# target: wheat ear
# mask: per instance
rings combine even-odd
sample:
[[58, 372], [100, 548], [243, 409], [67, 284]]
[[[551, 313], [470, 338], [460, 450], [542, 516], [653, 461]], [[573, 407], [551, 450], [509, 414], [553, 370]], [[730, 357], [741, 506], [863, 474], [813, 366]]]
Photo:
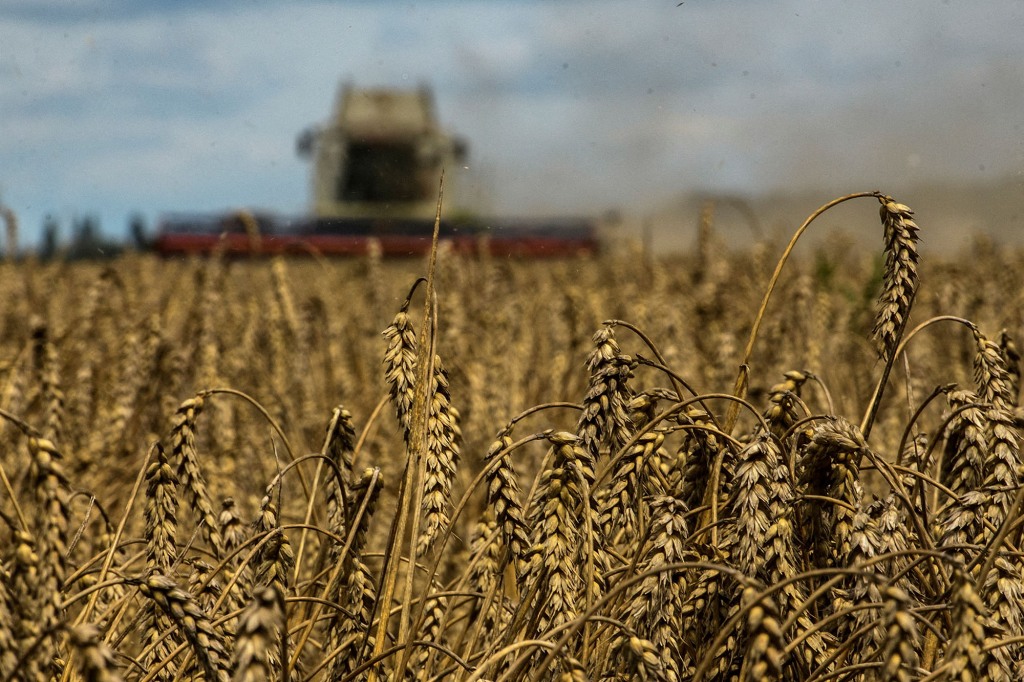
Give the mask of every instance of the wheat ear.
[[121, 682], [123, 678], [117, 668], [115, 656], [109, 647], [101, 640], [101, 632], [97, 626], [90, 624], [84, 624], [69, 629], [69, 641], [77, 653], [80, 671], [85, 682]]
[[196, 604], [189, 593], [179, 588], [171, 578], [158, 573], [153, 573], [141, 585], [141, 592], [153, 601], [178, 627], [192, 647], [196, 658], [200, 661], [208, 681], [228, 682], [228, 659], [221, 636], [213, 626], [209, 618]]
[[286, 626], [281, 594], [275, 587], [267, 586], [258, 590], [252, 601], [239, 618], [238, 628], [233, 660], [234, 669], [233, 682], [261, 682], [272, 679], [273, 672], [269, 654], [273, 649], [276, 637], [275, 632], [283, 630]]
[[917, 248], [919, 228], [913, 219], [913, 211], [908, 207], [895, 201], [889, 196], [879, 197], [880, 215], [884, 230], [885, 262], [882, 291], [878, 299], [878, 306], [873, 333], [881, 348], [883, 356], [888, 357], [895, 351], [909, 316], [918, 285], [917, 267], [919, 258]]

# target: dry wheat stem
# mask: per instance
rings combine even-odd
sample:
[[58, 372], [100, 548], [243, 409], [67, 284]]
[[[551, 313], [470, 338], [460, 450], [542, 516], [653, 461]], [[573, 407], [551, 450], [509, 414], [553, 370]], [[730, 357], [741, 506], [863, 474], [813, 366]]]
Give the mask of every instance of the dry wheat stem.
[[[343, 545], [336, 558], [336, 563], [321, 593], [321, 599], [325, 599], [333, 587], [340, 579], [343, 568], [351, 550], [358, 537], [364, 514], [367, 514], [375, 496], [379, 493], [379, 487], [380, 474], [379, 470], [374, 470], [367, 484], [367, 489], [353, 518]], [[309, 619], [310, 624], [303, 632], [297, 641], [294, 654], [289, 667], [294, 668], [301, 652], [312, 632], [313, 626], [319, 617], [320, 613], [319, 604], [314, 609]]]
[[[867, 197], [879, 197], [880, 193], [876, 191], [850, 194], [833, 200], [820, 207], [808, 217], [791, 238], [789, 243], [783, 252], [770, 279], [760, 306], [755, 316], [748, 341], [740, 364], [741, 368], [747, 368], [751, 359], [755, 342], [770, 299], [776, 287], [782, 271], [797, 242], [813, 221], [823, 213], [833, 207], [840, 204], [853, 199]], [[725, 433], [731, 433], [739, 413], [738, 406], [732, 405], [729, 410], [724, 429]], [[737, 379], [735, 395], [739, 398], [745, 398], [745, 384], [748, 373], [745, 369], [741, 369], [740, 375]]]

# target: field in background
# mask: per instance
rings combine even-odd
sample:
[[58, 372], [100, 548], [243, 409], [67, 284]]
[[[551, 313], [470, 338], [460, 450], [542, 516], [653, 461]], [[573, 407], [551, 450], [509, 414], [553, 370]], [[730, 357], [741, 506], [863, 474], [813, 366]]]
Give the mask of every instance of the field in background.
[[[627, 212], [626, 224], [621, 232], [639, 236], [645, 225], [653, 232], [653, 242], [657, 249], [684, 252], [693, 248], [701, 213], [712, 202], [719, 232], [731, 239], [743, 242], [760, 239], [788, 239], [795, 225], [822, 196], [843, 192], [818, 189], [782, 189], [758, 195], [705, 192], [685, 193], [671, 200]], [[974, 183], [921, 182], [902, 189], [900, 199], [913, 207], [918, 220], [927, 226], [927, 235], [921, 246], [922, 252], [949, 259], [981, 239], [1015, 248], [1024, 247], [1024, 177], [1019, 175]], [[850, 205], [823, 215], [817, 228], [807, 235], [807, 243], [817, 245], [836, 239], [847, 241], [859, 249], [870, 250], [876, 248], [878, 236], [872, 225], [863, 224], [861, 207]], [[862, 189], [878, 189], [866, 182]]]
[[878, 237], [876, 250], [836, 243], [796, 250], [758, 316], [784, 244], [741, 242], [705, 226], [698, 251], [666, 259], [614, 242], [601, 258], [539, 262], [462, 258], [440, 250], [432, 278], [420, 261], [164, 260], [132, 253], [107, 263], [0, 263], [0, 406], [4, 416], [0, 537], [0, 676], [8, 679], [631, 680], [1019, 679], [1024, 631], [1018, 398], [1024, 254], [980, 245], [953, 258], [918, 258], [912, 214], [883, 198], [844, 207]]

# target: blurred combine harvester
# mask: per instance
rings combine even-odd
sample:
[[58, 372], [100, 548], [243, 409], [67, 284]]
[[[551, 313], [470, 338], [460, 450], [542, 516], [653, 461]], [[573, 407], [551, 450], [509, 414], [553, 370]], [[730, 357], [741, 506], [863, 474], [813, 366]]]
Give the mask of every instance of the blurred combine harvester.
[[[299, 139], [299, 154], [314, 156], [313, 190], [314, 210], [322, 217], [390, 217], [406, 219], [434, 219], [437, 194], [442, 169], [465, 163], [466, 145], [438, 127], [432, 94], [426, 87], [415, 90], [371, 89], [357, 90], [347, 84], [340, 91], [332, 120], [326, 128], [305, 131]], [[448, 172], [449, 190], [455, 174]]]
[[[220, 250], [230, 254], [312, 253], [326, 255], [362, 255], [377, 247], [384, 255], [399, 256], [421, 255], [429, 250], [435, 219], [437, 196], [442, 169], [447, 169], [445, 195], [452, 196], [453, 168], [464, 163], [468, 151], [464, 142], [443, 130], [437, 122], [432, 94], [428, 88], [409, 90], [344, 86], [339, 93], [333, 115], [325, 126], [304, 131], [298, 141], [299, 155], [312, 158], [312, 215], [291, 218], [245, 210], [219, 215], [172, 214], [161, 218], [153, 248], [162, 254], [205, 253]], [[442, 217], [439, 237], [461, 253], [487, 251], [494, 255], [527, 256], [571, 256], [596, 252], [598, 245], [596, 221], [585, 218], [533, 219]]]

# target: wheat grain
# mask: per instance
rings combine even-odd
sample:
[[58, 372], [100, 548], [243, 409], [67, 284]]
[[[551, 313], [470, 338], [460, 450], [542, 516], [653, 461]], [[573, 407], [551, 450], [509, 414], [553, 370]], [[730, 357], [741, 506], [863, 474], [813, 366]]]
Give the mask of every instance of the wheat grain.
[[645, 469], [652, 464], [654, 455], [664, 442], [665, 437], [662, 432], [655, 430], [644, 434], [618, 460], [612, 474], [610, 484], [601, 500], [600, 517], [600, 525], [605, 536], [613, 543], [616, 536], [631, 537], [642, 535], [646, 522], [644, 498], [650, 493], [649, 475]]
[[623, 665], [623, 672], [628, 675], [628, 679], [638, 679], [644, 682], [668, 682], [675, 679], [666, 669], [656, 647], [651, 641], [632, 635], [624, 635], [617, 646], [612, 648], [618, 649], [622, 663], [628, 663], [632, 665]]
[[[15, 530], [12, 537], [14, 548], [13, 556], [9, 564], [9, 587], [12, 611], [11, 633], [17, 645], [16, 652], [20, 657], [27, 648], [31, 646], [41, 634], [42, 630], [36, 618], [37, 593], [39, 581], [39, 558], [32, 535], [25, 530]], [[8, 652], [6, 658], [15, 652]], [[15, 662], [11, 662], [12, 670]], [[42, 672], [36, 672], [37, 677]]]
[[492, 632], [498, 624], [501, 614], [501, 604], [499, 599], [490, 599], [492, 591], [496, 589], [501, 579], [501, 554], [502, 546], [500, 542], [498, 524], [486, 510], [474, 526], [469, 543], [467, 561], [470, 567], [466, 582], [469, 589], [484, 597], [472, 600], [469, 612], [471, 621], [476, 622], [479, 618], [484, 632]]
[[333, 411], [328, 427], [322, 452], [336, 464], [341, 475], [340, 480], [332, 468], [326, 485], [325, 498], [329, 520], [336, 532], [344, 533], [346, 512], [343, 500], [347, 498], [347, 487], [352, 476], [352, 456], [356, 439], [352, 415], [347, 409], [338, 405]]
[[938, 545], [951, 555], [959, 564], [966, 565], [976, 556], [978, 546], [983, 544], [990, 531], [985, 524], [986, 513], [993, 507], [992, 496], [987, 490], [983, 489], [965, 493], [942, 509], [938, 517], [938, 521], [941, 533]]
[[987, 412], [986, 430], [985, 434], [987, 456], [984, 467], [985, 476], [983, 487], [991, 495], [985, 516], [989, 523], [983, 536], [983, 542], [987, 543], [991, 536], [988, 530], [1000, 526], [1012, 506], [1021, 475], [1021, 458], [1019, 448], [1019, 440], [1012, 416], [1006, 409], [995, 407]]
[[[706, 495], [713, 463], [725, 450], [724, 468], [728, 471], [731, 467], [731, 453], [713, 431], [714, 425], [711, 415], [704, 409], [693, 407], [678, 418], [681, 424], [694, 427], [685, 432], [687, 436], [682, 442], [676, 456], [683, 461], [680, 477], [678, 481], [679, 495], [688, 508], [695, 508], [701, 506]], [[729, 487], [727, 483], [723, 487], [723, 491], [728, 493]]]
[[[66, 483], [61, 464], [63, 457], [51, 440], [33, 436], [27, 440], [33, 464], [33, 487], [35, 491], [38, 513], [36, 523], [39, 560], [39, 587], [50, 592], [48, 599], [43, 601], [43, 615], [47, 626], [52, 627], [59, 621], [58, 613], [60, 609], [59, 591], [62, 587], [67, 570], [67, 540], [69, 517], [69, 508], [65, 489]], [[49, 612], [51, 606], [55, 611]]]
[[[1023, 287], [1020, 254], [978, 247], [969, 258], [927, 264], [940, 289], [918, 291], [915, 225], [909, 210], [881, 195], [886, 236], [885, 273], [875, 330], [886, 368], [863, 346], [863, 287], [874, 261], [831, 243], [777, 284], [790, 309], [755, 321], [763, 332], [733, 400], [691, 388], [733, 383], [747, 321], [738, 312], [758, 302], [771, 245], [715, 250], [695, 288], [693, 256], [640, 263], [634, 251], [588, 261], [525, 263], [469, 259], [441, 248], [436, 278], [445, 294], [446, 324], [417, 339], [406, 302], [385, 333], [384, 389], [376, 357], [391, 282], [416, 275], [414, 262], [162, 260], [138, 253], [104, 263], [6, 263], [0, 283], [0, 405], [8, 414], [0, 499], [0, 679], [196, 679], [409, 680], [693, 680], [825, 680], [1016, 679], [1024, 634], [1016, 495], [1021, 480], [1018, 321], [1005, 295]], [[892, 384], [906, 399], [871, 397], [861, 431], [835, 415], [856, 413], [881, 368], [886, 386], [894, 347], [906, 342]], [[962, 318], [975, 335], [933, 333], [949, 308], [1006, 329], [989, 340]], [[614, 334], [627, 325], [657, 358], [626, 355]], [[276, 467], [264, 414], [272, 416], [290, 460]], [[237, 389], [259, 406], [213, 398], [216, 386]], [[421, 403], [421, 437], [411, 438], [413, 401]], [[380, 517], [409, 516], [389, 538]], [[911, 307], [928, 322], [903, 335]], [[144, 456], [142, 447], [162, 435], [165, 448]], [[383, 474], [404, 484], [381, 492]], [[339, 396], [326, 434], [322, 417]], [[378, 416], [394, 408], [398, 429]], [[929, 402], [945, 392], [945, 414]], [[165, 581], [140, 586], [139, 573]], [[612, 314], [637, 321], [603, 323]]]
[[276, 587], [282, 594], [287, 594], [289, 577], [294, 563], [294, 554], [287, 536], [279, 527], [277, 505], [272, 499], [273, 490], [268, 490], [261, 503], [256, 519], [253, 524], [254, 535], [267, 535], [266, 540], [258, 556], [254, 579], [256, 585]]
[[[1015, 633], [1024, 631], [1024, 578], [1018, 560], [1009, 556], [998, 556], [992, 564], [992, 568], [986, 576], [979, 595], [992, 617], [993, 621], [999, 623], [1003, 633]], [[1011, 643], [999, 648], [997, 656], [1002, 659], [1017, 662], [1021, 661], [1021, 644]]]
[[[788, 474], [777, 445], [771, 436], [763, 435], [754, 440], [738, 453], [733, 494], [730, 506], [735, 519], [736, 546], [733, 555], [736, 565], [750, 577], [758, 577], [767, 556], [768, 531], [773, 522], [787, 523], [785, 518], [777, 518], [788, 512], [792, 494], [788, 489]], [[782, 547], [786, 555], [791, 555], [792, 550]], [[776, 536], [779, 541], [785, 542], [786, 538]], [[777, 491], [783, 493], [780, 500]]]
[[175, 538], [177, 530], [177, 497], [176, 493], [177, 481], [175, 477], [162, 447], [158, 444], [156, 448], [156, 458], [146, 471], [147, 488], [146, 497], [146, 515], [147, 565], [150, 571], [168, 572], [175, 559]]

